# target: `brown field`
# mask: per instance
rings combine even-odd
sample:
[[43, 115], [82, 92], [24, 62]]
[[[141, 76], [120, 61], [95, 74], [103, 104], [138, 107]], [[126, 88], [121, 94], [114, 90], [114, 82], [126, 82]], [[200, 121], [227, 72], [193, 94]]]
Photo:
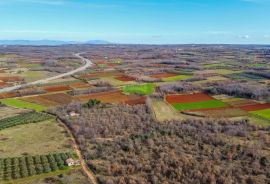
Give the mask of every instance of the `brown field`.
[[131, 105], [145, 104], [146, 100], [146, 97], [144, 96], [140, 96], [142, 97], [138, 97], [137, 99], [132, 99], [125, 102], [126, 104]]
[[250, 105], [254, 105], [258, 104], [258, 103], [252, 100], [246, 99], [241, 99], [233, 101], [228, 101], [227, 103], [235, 107], [238, 107]]
[[182, 94], [168, 95], [165, 97], [167, 102], [172, 103], [181, 103], [198, 102], [212, 100], [214, 100], [214, 98], [204, 93], [196, 93], [192, 94]]
[[18, 94], [13, 92], [8, 92], [10, 93], [1, 93], [0, 95], [0, 99], [8, 98], [17, 97]]
[[70, 84], [68, 85], [72, 88], [86, 88], [91, 87], [90, 84], [85, 83], [81, 82], [77, 82], [75, 83]]
[[72, 96], [69, 95], [64, 93], [55, 93], [57, 94], [52, 94], [42, 95], [31, 97], [26, 97], [22, 99], [29, 102], [31, 102], [39, 104], [46, 106], [56, 106], [69, 104], [73, 100]]
[[146, 100], [142, 98], [142, 97], [134, 95], [126, 95], [121, 92], [122, 91], [116, 90], [117, 91], [113, 91], [107, 92], [97, 93], [86, 95], [82, 95], [74, 97], [74, 99], [76, 99], [84, 103], [90, 100], [91, 99], [97, 99], [103, 102], [104, 103], [118, 103], [116, 104], [123, 103], [134, 104], [145, 103], [142, 101]]
[[58, 85], [56, 86], [47, 86], [43, 87], [44, 90], [48, 92], [54, 92], [67, 91], [72, 89], [67, 85]]
[[6, 82], [0, 81], [0, 88], [2, 88], [8, 86], [8, 84]]
[[134, 81], [137, 79], [135, 77], [124, 75], [119, 76], [114, 78], [121, 81], [125, 81], [123, 82], [128, 81], [126, 82], [130, 81]]
[[6, 82], [12, 82], [21, 81], [24, 80], [20, 77], [16, 76], [8, 76], [10, 77], [1, 76], [0, 79], [1, 81]]
[[247, 116], [247, 112], [242, 110], [238, 108], [225, 108], [221, 110], [218, 110], [220, 109], [214, 110], [205, 111], [203, 112], [206, 116], [218, 118], [223, 118], [221, 117], [225, 118], [240, 117]]
[[171, 73], [162, 73], [158, 74], [150, 75], [150, 77], [155, 78], [159, 78], [157, 79], [172, 77], [177, 76], [177, 74]]
[[117, 71], [111, 71], [109, 72], [98, 72], [86, 74], [85, 74], [80, 77], [86, 79], [93, 78], [108, 77], [123, 75], [124, 74]]
[[270, 103], [265, 103], [267, 104], [260, 104], [250, 105], [238, 107], [241, 109], [247, 111], [253, 111], [266, 109], [270, 108]]

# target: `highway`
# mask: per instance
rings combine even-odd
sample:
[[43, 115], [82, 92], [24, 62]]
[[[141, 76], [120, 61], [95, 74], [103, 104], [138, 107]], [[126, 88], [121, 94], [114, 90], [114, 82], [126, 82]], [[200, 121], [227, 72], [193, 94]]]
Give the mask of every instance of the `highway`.
[[0, 89], [0, 93], [9, 92], [22, 88], [34, 85], [43, 84], [47, 83], [53, 80], [54, 80], [68, 76], [72, 75], [79, 72], [83, 71], [88, 68], [92, 66], [94, 64], [91, 61], [81, 56], [80, 53], [77, 53], [73, 55], [81, 59], [84, 63], [84, 65], [74, 70], [55, 76], [39, 80], [30, 83], [19, 85], [17, 85]]

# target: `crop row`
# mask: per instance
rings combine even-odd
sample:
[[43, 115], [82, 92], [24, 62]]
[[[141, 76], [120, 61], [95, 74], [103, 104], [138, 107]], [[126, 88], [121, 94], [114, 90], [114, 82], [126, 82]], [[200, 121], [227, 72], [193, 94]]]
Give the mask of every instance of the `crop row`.
[[14, 126], [22, 124], [35, 123], [42, 121], [48, 120], [52, 118], [53, 117], [47, 114], [35, 112], [31, 112], [29, 113], [22, 114], [12, 117], [5, 118], [0, 120], [0, 130]]
[[0, 159], [0, 181], [2, 180], [6, 180], [17, 179], [26, 177], [36, 175], [43, 173], [48, 173], [53, 171], [65, 169], [67, 167], [66, 160], [69, 158], [74, 158], [75, 155], [70, 153], [59, 153], [55, 154], [42, 155], [30, 156], [20, 157], [8, 158]]

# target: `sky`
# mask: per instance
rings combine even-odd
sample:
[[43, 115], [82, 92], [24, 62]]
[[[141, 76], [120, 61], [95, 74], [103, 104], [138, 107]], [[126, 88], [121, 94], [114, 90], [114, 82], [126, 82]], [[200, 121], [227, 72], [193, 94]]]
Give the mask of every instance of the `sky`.
[[45, 39], [71, 41], [101, 40], [105, 40], [117, 43], [160, 44], [210, 44], [214, 43], [219, 44], [270, 44], [270, 0], [0, 0], [0, 40], [7, 40], [23, 39], [34, 40], [41, 40]]

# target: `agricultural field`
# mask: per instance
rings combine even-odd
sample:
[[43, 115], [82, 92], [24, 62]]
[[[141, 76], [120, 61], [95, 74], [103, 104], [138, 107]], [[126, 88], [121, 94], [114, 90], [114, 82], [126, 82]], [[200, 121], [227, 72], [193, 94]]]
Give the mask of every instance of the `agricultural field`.
[[71, 145], [69, 139], [66, 135], [63, 128], [58, 125], [54, 120], [46, 120], [46, 121], [35, 123], [20, 125], [13, 127], [7, 128], [0, 131], [0, 158], [13, 157], [17, 157], [26, 155], [30, 155], [47, 154], [52, 153], [67, 152], [72, 151]]
[[67, 164], [65, 162], [66, 159], [75, 157], [74, 156], [74, 155], [70, 153], [55, 153], [57, 154], [41, 155], [29, 156], [17, 157], [0, 159], [0, 181], [2, 180], [6, 181], [10, 180], [19, 179], [35, 175], [38, 175], [43, 173], [47, 173], [59, 170], [63, 170], [68, 168]]
[[1, 107], [0, 108], [0, 119], [4, 119], [5, 118], [10, 117], [21, 114], [26, 113], [32, 111], [30, 110], [24, 109], [11, 107], [7, 106], [3, 106]]
[[57, 184], [61, 183], [74, 184], [89, 184], [89, 180], [88, 179], [84, 174], [82, 170], [78, 168], [74, 168], [74, 169], [63, 170], [59, 170], [54, 172], [46, 173], [44, 173], [40, 175], [36, 175], [31, 177], [20, 179], [13, 181], [14, 184], [48, 184], [49, 181], [50, 183], [51, 184]]
[[52, 93], [54, 94], [49, 94], [41, 95], [30, 97], [26, 97], [22, 98], [23, 101], [32, 103], [42, 105], [40, 106], [48, 107], [52, 107], [61, 105], [65, 105], [71, 103], [73, 99], [72, 96], [69, 95], [65, 93]]
[[165, 82], [171, 82], [175, 81], [184, 80], [188, 79], [192, 77], [191, 75], [175, 75], [177, 76], [167, 77], [163, 79]]
[[152, 107], [156, 118], [157, 120], [162, 122], [163, 121], [174, 120], [185, 119], [185, 115], [182, 115], [169, 105], [169, 104], [162, 100], [158, 99], [151, 99], [152, 103]]
[[8, 106], [19, 108], [26, 109], [32, 109], [38, 111], [42, 111], [47, 109], [46, 107], [38, 104], [27, 102], [19, 99], [11, 98], [8, 98], [0, 100], [0, 102]]
[[134, 95], [126, 95], [120, 91], [118, 90], [114, 91], [104, 92], [99, 93], [95, 93], [87, 95], [83, 95], [75, 96], [74, 99], [76, 99], [80, 101], [85, 103], [89, 101], [91, 99], [95, 99], [99, 100], [104, 103], [118, 103], [116, 104], [123, 103], [127, 103], [131, 105], [133, 104], [137, 104], [144, 103], [145, 99], [146, 98]]
[[174, 108], [181, 111], [190, 110], [196, 110], [209, 109], [213, 109], [217, 108], [226, 107], [227, 105], [227, 104], [218, 100], [211, 100], [207, 101], [196, 102], [186, 103], [174, 103], [172, 104]]
[[144, 84], [140, 85], [128, 85], [123, 87], [123, 92], [128, 94], [132, 94], [147, 95], [152, 94], [155, 90], [155, 84]]
[[[211, 179], [201, 177], [210, 176], [213, 182], [229, 180], [234, 183], [264, 183], [270, 166], [266, 164], [270, 160], [268, 147], [270, 119], [270, 92], [269, 67], [270, 57], [269, 48], [262, 46], [255, 46], [175, 45], [166, 46], [136, 45], [92, 45], [74, 46], [73, 45], [54, 47], [33, 46], [0, 48], [0, 90], [8, 86], [12, 86], [66, 73], [84, 64], [81, 60], [74, 57], [72, 53], [81, 53], [81, 57], [91, 60], [93, 65], [77, 73], [47, 82], [43, 82], [11, 91], [0, 91], [0, 179], [0, 183], [35, 184], [64, 184], [68, 183], [77, 184], [90, 183], [83, 167], [67, 167], [63, 159], [56, 159], [60, 154], [73, 153], [77, 145], [88, 168], [93, 172], [98, 184], [109, 183], [186, 183], [201, 183], [189, 179], [195, 177], [207, 182]], [[36, 157], [42, 157], [46, 162], [24, 165]], [[249, 157], [251, 149], [254, 154], [254, 158]], [[214, 167], [207, 168], [210, 162]], [[233, 169], [226, 166], [233, 165]]]
[[270, 108], [268, 109], [266, 109], [253, 111], [250, 113], [260, 117], [264, 118], [268, 120], [270, 120]]
[[47, 114], [43, 113], [29, 112], [30, 113], [25, 113], [10, 117], [5, 118], [0, 120], [0, 130], [8, 128], [19, 125], [33, 123], [39, 123], [37, 122], [48, 120], [53, 118], [53, 117]]

